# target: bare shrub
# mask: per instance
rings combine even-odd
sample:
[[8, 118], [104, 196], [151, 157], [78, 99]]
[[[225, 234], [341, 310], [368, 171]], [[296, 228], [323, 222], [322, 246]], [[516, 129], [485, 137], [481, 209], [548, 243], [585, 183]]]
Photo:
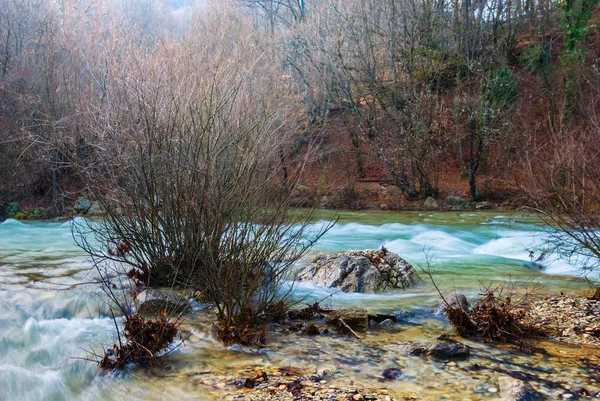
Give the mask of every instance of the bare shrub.
[[278, 82], [267, 52], [258, 45], [251, 25], [234, 17], [227, 8], [216, 7], [196, 21], [189, 34], [182, 42], [167, 42], [152, 55], [142, 59], [132, 57], [124, 67], [110, 105], [90, 111], [97, 138], [104, 138], [102, 160], [94, 169], [82, 170], [90, 185], [96, 176], [110, 176], [115, 185], [108, 190], [91, 185], [94, 197], [107, 209], [105, 220], [76, 226], [75, 236], [80, 246], [99, 262], [114, 262], [122, 265], [142, 285], [193, 288], [216, 307], [223, 340], [227, 343], [243, 338], [241, 334], [262, 323], [268, 306], [287, 299], [290, 290], [283, 289], [291, 266], [330, 226], [310, 226], [312, 210], [290, 212], [289, 207], [294, 181], [281, 185], [281, 148], [288, 145], [294, 128], [286, 88]]

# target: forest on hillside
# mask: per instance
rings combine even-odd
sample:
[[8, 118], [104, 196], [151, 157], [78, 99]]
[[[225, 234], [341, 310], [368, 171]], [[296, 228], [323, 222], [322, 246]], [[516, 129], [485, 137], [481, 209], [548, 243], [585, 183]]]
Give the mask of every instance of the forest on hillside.
[[82, 176], [93, 177], [94, 186], [110, 188], [117, 178], [117, 164], [130, 162], [131, 142], [139, 141], [152, 129], [169, 132], [169, 107], [187, 107], [202, 99], [184, 98], [190, 86], [210, 86], [209, 81], [242, 88], [245, 94], [239, 113], [268, 122], [276, 138], [269, 145], [271, 177], [283, 183], [288, 177], [308, 173], [297, 181], [307, 198], [334, 192], [342, 197], [337, 207], [356, 205], [356, 186], [361, 180], [388, 179], [404, 199], [411, 201], [454, 190], [473, 201], [519, 198], [519, 203], [542, 208], [596, 209], [598, 205], [598, 129], [600, 91], [599, 48], [595, 0], [383, 0], [244, 0], [230, 1], [102, 0], [0, 0], [0, 203], [20, 201], [53, 206], [49, 214], [60, 215], [90, 184]]

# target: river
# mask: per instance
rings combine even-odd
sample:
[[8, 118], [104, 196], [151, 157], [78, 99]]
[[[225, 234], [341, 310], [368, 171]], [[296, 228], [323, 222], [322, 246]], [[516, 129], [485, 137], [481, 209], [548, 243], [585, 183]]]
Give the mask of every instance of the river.
[[[562, 350], [529, 356], [504, 347], [467, 342], [474, 350], [470, 361], [457, 365], [405, 356], [395, 351], [396, 342], [430, 340], [451, 329], [443, 319], [430, 312], [440, 300], [430, 281], [412, 289], [376, 295], [342, 294], [333, 291], [304, 284], [295, 286], [295, 296], [308, 302], [325, 299], [322, 306], [336, 307], [354, 305], [380, 312], [404, 313], [407, 321], [392, 330], [372, 330], [364, 341], [337, 337], [270, 336], [265, 349], [224, 347], [214, 338], [207, 312], [200, 310], [184, 323], [184, 329], [189, 338], [165, 359], [167, 367], [143, 368], [132, 367], [123, 372], [104, 373], [90, 360], [90, 350], [100, 353], [115, 342], [116, 332], [84, 252], [74, 245], [69, 222], [20, 222], [10, 219], [0, 224], [0, 400], [213, 400], [232, 393], [202, 384], [202, 379], [221, 377], [252, 366], [296, 366], [309, 370], [324, 366], [336, 373], [332, 381], [349, 379], [377, 384], [384, 368], [396, 367], [404, 373], [398, 381], [384, 383], [390, 392], [400, 397], [415, 394], [416, 399], [500, 399], [496, 392], [498, 373], [489, 369], [477, 373], [467, 372], [460, 367], [476, 363], [508, 370], [517, 370], [590, 388], [599, 386], [580, 363], [587, 350], [564, 354]], [[588, 283], [579, 277], [579, 268], [550, 255], [535, 263], [546, 235], [530, 217], [495, 213], [436, 213], [342, 212], [339, 223], [327, 233], [308, 256], [323, 251], [359, 250], [384, 246], [417, 266], [429, 267], [442, 291], [447, 294], [455, 289], [474, 299], [482, 286], [512, 283], [520, 293], [526, 289], [542, 294], [578, 294], [587, 289]], [[324, 212], [319, 216], [325, 220], [334, 219], [333, 212]]]

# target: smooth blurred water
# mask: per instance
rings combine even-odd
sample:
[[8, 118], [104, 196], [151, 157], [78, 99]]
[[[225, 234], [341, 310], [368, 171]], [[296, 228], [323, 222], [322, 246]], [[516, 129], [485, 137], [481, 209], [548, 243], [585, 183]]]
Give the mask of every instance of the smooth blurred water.
[[[239, 364], [266, 363], [304, 363], [300, 357], [308, 339], [283, 346], [276, 346], [262, 354], [232, 352], [215, 340], [205, 315], [185, 326], [191, 333], [190, 340], [167, 359], [175, 367], [172, 373], [155, 374], [147, 369], [132, 369], [120, 374], [101, 374], [96, 365], [83, 359], [90, 358], [90, 347], [99, 353], [116, 340], [115, 326], [107, 311], [100, 288], [94, 282], [94, 274], [84, 252], [75, 246], [71, 233], [71, 222], [56, 223], [44, 222], [23, 223], [10, 219], [0, 224], [0, 400], [21, 400], [216, 399], [209, 390], [184, 377], [188, 372], [205, 369], [212, 372], [228, 370]], [[538, 263], [531, 262], [530, 251], [537, 257], [545, 239], [545, 233], [528, 216], [513, 216], [490, 213], [421, 213], [343, 212], [337, 225], [327, 233], [300, 265], [319, 252], [368, 249], [384, 246], [417, 266], [427, 267], [427, 259], [437, 283], [447, 293], [456, 289], [474, 298], [482, 285], [512, 282], [519, 288], [543, 286], [542, 293], [577, 292], [587, 288], [587, 283], [578, 277], [579, 269], [549, 254]], [[345, 294], [307, 284], [296, 285], [295, 297], [307, 301], [322, 300], [328, 306], [361, 305], [373, 310], [390, 311], [434, 307], [439, 297], [430, 283], [426, 281], [414, 289], [375, 295]], [[400, 337], [406, 340], [412, 336], [427, 336], [442, 324], [435, 319], [416, 332], [408, 330]], [[323, 340], [323, 349], [340, 346], [333, 340]], [[334, 219], [333, 212], [323, 212], [320, 217], [326, 220]]]

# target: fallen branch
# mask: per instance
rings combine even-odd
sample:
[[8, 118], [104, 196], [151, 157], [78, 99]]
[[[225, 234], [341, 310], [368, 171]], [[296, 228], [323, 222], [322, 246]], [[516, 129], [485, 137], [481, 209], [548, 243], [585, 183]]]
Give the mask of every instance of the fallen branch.
[[339, 323], [343, 325], [347, 330], [359, 339], [363, 339], [363, 337], [362, 337], [353, 330], [342, 318], [338, 318]]

